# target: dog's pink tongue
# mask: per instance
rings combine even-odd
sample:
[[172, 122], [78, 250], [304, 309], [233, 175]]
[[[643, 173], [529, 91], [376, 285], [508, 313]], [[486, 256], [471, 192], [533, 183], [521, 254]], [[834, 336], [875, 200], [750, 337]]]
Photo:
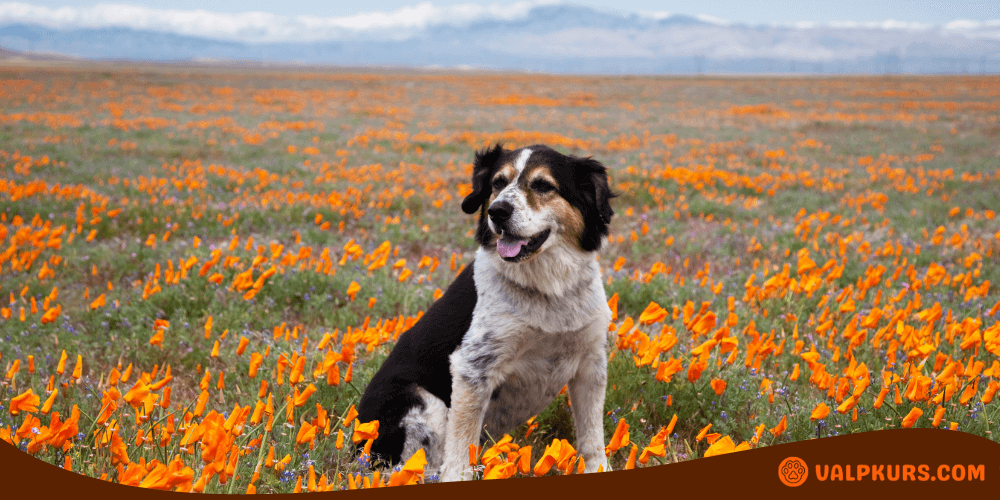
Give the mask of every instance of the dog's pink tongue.
[[520, 240], [510, 243], [504, 242], [502, 239], [497, 241], [497, 251], [502, 257], [511, 258], [518, 255], [522, 246], [526, 243], [526, 240]]

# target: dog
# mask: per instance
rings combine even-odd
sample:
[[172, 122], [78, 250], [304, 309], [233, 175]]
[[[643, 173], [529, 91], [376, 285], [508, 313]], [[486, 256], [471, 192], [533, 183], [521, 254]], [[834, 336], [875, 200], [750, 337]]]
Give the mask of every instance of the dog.
[[461, 202], [464, 213], [480, 213], [475, 238], [479, 246], [474, 259], [414, 326], [404, 333], [368, 385], [357, 408], [360, 421], [380, 420], [379, 434], [370, 447], [373, 458], [395, 464], [424, 448], [428, 471], [440, 471], [441, 481], [470, 480], [473, 473], [468, 463], [469, 444], [481, 445], [489, 436], [495, 439], [544, 410], [567, 385], [579, 453], [585, 461], [585, 471], [609, 470], [604, 451], [603, 413], [607, 374], [607, 331], [611, 318], [596, 256], [606, 238], [613, 211], [606, 167], [594, 159], [564, 155], [542, 144], [508, 151], [499, 143], [476, 152], [472, 175], [472, 192]]

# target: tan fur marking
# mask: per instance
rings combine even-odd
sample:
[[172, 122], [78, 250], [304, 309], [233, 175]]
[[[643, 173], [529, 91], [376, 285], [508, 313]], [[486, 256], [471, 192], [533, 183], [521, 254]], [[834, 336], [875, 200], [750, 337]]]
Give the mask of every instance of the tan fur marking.
[[526, 168], [521, 174], [518, 180], [518, 184], [525, 194], [526, 201], [529, 208], [535, 211], [539, 211], [543, 203], [549, 203], [553, 198], [550, 194], [555, 194], [554, 198], [561, 199], [556, 192], [545, 194], [536, 193], [531, 187], [531, 183], [539, 179], [543, 179], [550, 183], [558, 189], [558, 185], [552, 176], [548, 165], [542, 164], [537, 164]]
[[512, 182], [513, 178], [517, 175], [516, 167], [512, 164], [506, 164], [500, 168], [491, 180], [491, 182], [499, 177], [502, 177], [508, 180], [508, 182]]
[[551, 203], [553, 212], [555, 213], [562, 227], [559, 237], [563, 238], [566, 243], [582, 251], [580, 244], [580, 237], [584, 231], [584, 221], [583, 216], [577, 208], [572, 206], [568, 201], [561, 197], [557, 196]]

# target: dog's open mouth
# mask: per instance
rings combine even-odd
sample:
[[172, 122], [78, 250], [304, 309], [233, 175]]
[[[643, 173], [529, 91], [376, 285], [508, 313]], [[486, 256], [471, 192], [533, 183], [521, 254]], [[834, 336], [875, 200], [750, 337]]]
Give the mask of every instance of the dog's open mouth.
[[547, 239], [552, 230], [547, 229], [530, 238], [518, 238], [505, 234], [501, 234], [497, 241], [497, 251], [504, 260], [514, 262], [523, 259], [538, 250]]

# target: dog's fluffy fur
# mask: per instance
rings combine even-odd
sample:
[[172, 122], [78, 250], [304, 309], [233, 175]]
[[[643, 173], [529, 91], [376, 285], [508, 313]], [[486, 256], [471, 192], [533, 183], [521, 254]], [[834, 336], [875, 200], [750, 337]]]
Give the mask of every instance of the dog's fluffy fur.
[[461, 204], [465, 213], [480, 213], [476, 239], [480, 246], [473, 261], [415, 325], [403, 335], [365, 391], [358, 408], [360, 421], [380, 420], [379, 436], [370, 448], [375, 457], [391, 463], [406, 459], [422, 447], [426, 453], [429, 471], [440, 470], [442, 481], [469, 479], [468, 445], [483, 443], [487, 435], [497, 438], [541, 411], [568, 385], [579, 453], [585, 459], [587, 473], [608, 465], [604, 452], [603, 411], [606, 381], [608, 308], [596, 256], [607, 235], [612, 213], [606, 168], [594, 159], [567, 156], [540, 145], [509, 151], [498, 145], [476, 153], [471, 192]]

